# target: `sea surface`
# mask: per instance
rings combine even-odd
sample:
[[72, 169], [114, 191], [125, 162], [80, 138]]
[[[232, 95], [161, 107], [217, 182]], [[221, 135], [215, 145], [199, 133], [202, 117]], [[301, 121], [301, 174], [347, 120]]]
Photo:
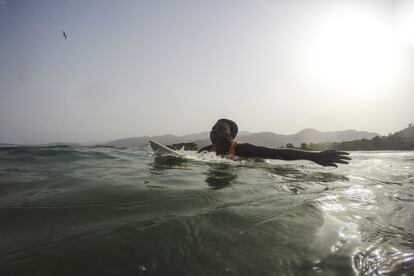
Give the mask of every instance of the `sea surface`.
[[98, 147], [64, 146], [40, 147], [17, 147], [1, 146], [0, 151], [0, 275], [259, 275], [414, 275], [414, 152], [351, 152], [352, 163], [334, 168], [326, 168], [307, 161], [227, 161], [220, 158], [195, 157], [193, 161], [155, 155], [148, 149], [121, 149]]

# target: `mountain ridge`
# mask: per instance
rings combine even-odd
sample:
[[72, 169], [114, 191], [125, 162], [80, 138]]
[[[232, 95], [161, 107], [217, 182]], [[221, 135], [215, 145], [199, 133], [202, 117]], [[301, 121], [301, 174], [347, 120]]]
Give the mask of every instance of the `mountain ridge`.
[[[289, 143], [296, 145], [300, 145], [302, 143], [315, 143], [338, 142], [348, 141], [360, 139], [370, 139], [380, 134], [364, 131], [351, 130], [324, 132], [311, 128], [306, 128], [294, 134], [278, 134], [270, 131], [254, 133], [246, 131], [240, 131], [237, 137], [237, 141], [244, 143], [249, 143], [269, 147], [282, 147]], [[103, 146], [110, 146], [124, 148], [135, 147], [139, 147], [147, 145], [149, 139], [153, 139], [163, 144], [168, 144], [187, 143], [192, 142], [196, 143], [198, 147], [202, 147], [211, 143], [209, 137], [209, 131], [196, 133], [179, 136], [171, 134], [152, 136], [147, 136], [131, 137], [118, 139], [101, 144]]]
[[414, 126], [412, 122], [407, 127], [397, 132], [391, 133], [386, 136], [376, 136], [371, 139], [366, 139], [366, 138], [349, 141], [329, 143], [312, 143], [308, 145], [306, 144], [301, 145], [301, 149], [312, 150], [317, 150], [317, 151], [329, 149], [343, 150], [347, 151], [360, 150], [414, 150]]

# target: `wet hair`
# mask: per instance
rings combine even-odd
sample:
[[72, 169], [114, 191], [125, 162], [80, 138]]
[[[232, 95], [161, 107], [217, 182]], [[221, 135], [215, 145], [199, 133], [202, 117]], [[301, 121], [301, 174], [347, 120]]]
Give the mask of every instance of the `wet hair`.
[[233, 121], [228, 119], [222, 118], [223, 119], [219, 119], [216, 123], [216, 124], [220, 122], [223, 122], [227, 124], [230, 128], [230, 134], [232, 138], [235, 138], [238, 132], [238, 128], [237, 124]]

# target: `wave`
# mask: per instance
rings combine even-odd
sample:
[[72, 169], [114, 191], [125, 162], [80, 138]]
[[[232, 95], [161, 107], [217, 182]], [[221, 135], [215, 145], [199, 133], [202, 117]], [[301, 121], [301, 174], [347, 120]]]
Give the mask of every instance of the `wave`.
[[100, 150], [100, 148], [92, 147], [81, 147], [69, 145], [54, 145], [52, 146], [22, 146], [0, 147], [0, 161], [12, 161], [33, 162], [40, 161], [38, 162], [57, 161], [73, 161], [85, 159], [112, 159], [117, 158], [109, 151]]

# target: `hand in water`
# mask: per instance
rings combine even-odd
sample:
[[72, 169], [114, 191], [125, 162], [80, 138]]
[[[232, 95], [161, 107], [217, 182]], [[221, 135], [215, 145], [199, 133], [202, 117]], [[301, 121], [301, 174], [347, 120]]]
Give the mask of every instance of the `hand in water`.
[[314, 162], [318, 163], [319, 165], [326, 166], [330, 166], [337, 167], [337, 164], [334, 163], [348, 164], [349, 162], [345, 160], [351, 160], [351, 158], [347, 156], [350, 153], [340, 151], [332, 150], [327, 150], [318, 153]]

